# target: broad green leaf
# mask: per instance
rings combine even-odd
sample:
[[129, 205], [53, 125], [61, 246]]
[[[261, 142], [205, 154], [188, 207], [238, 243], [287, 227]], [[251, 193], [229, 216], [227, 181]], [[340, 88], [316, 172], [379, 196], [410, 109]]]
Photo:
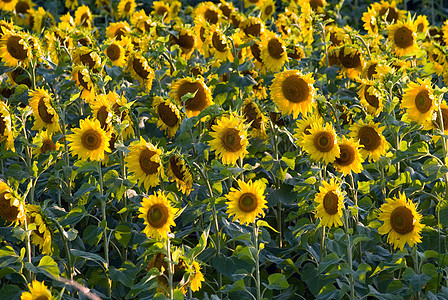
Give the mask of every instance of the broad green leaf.
[[105, 267], [107, 264], [105, 260], [100, 256], [94, 253], [87, 252], [75, 249], [71, 249], [70, 251], [73, 256], [75, 256], [75, 258], [81, 258], [95, 262], [102, 267]]
[[74, 225], [76, 224], [84, 218], [87, 214], [86, 210], [85, 210], [84, 206], [80, 205], [75, 207], [74, 207], [62, 221], [60, 221], [61, 226]]
[[59, 269], [57, 264], [51, 256], [44, 256], [40, 261], [38, 265], [38, 267], [46, 271], [56, 278], [60, 277], [59, 276]]
[[271, 274], [268, 278], [269, 285], [265, 285], [265, 287], [271, 290], [280, 290], [285, 289], [289, 287], [289, 283], [288, 283], [286, 278], [284, 274], [278, 273], [274, 273], [276, 274]]
[[115, 228], [114, 233], [114, 235], [118, 242], [125, 247], [127, 246], [131, 238], [131, 228], [126, 224], [120, 224]]
[[325, 257], [319, 265], [318, 268], [318, 273], [320, 274], [324, 272], [325, 272], [328, 267], [337, 265], [340, 262], [341, 258], [335, 253], [330, 253]]
[[272, 230], [277, 233], [279, 233], [279, 231], [274, 228], [265, 221], [263, 220], [258, 220], [257, 223], [257, 227], [266, 227]]

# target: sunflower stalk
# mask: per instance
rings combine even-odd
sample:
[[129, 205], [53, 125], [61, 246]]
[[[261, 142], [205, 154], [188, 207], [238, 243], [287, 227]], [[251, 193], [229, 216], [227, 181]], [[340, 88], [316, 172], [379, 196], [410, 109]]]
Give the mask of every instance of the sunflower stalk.
[[320, 255], [320, 260], [321, 262], [326, 254], [325, 247], [325, 226], [326, 225], [322, 226], [322, 236], [321, 240]]
[[170, 300], [173, 300], [174, 298], [173, 285], [173, 281], [174, 267], [172, 263], [171, 255], [171, 251], [170, 238], [168, 235], [166, 243], [166, 253], [168, 269], [168, 278], [169, 292], [169, 296]]
[[58, 221], [56, 219], [52, 218], [49, 219], [56, 225], [56, 226], [61, 235], [64, 247], [67, 257], [67, 270], [70, 280], [73, 280], [73, 270], [72, 266], [71, 257], [70, 251], [68, 245], [68, 240], [65, 232]]
[[[348, 211], [344, 209], [344, 224], [346, 236], [347, 251], [347, 255], [349, 267], [352, 272], [353, 270], [353, 257], [352, 248], [349, 230], [349, 220]], [[349, 277], [350, 293], [350, 299], [355, 299], [354, 279], [352, 274], [350, 273]]]
[[255, 251], [256, 255], [255, 256], [255, 264], [256, 270], [255, 268], [256, 286], [256, 290], [257, 294], [256, 296], [256, 300], [261, 300], [261, 286], [260, 269], [259, 258], [259, 254], [261, 250], [259, 248], [259, 242], [258, 238], [259, 230], [257, 227], [255, 220], [254, 219], [253, 226], [253, 234]]

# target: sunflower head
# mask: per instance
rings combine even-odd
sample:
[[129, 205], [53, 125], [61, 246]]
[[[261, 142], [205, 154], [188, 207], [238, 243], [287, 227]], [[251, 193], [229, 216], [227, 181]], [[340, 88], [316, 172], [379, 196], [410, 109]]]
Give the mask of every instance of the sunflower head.
[[38, 147], [33, 149], [33, 153], [36, 155], [43, 154], [47, 154], [51, 151], [57, 151], [61, 148], [61, 144], [58, 142], [55, 143], [52, 138], [52, 134], [47, 131], [40, 131], [33, 139], [33, 144], [38, 145], [36, 146]]
[[420, 243], [422, 238], [420, 234], [424, 226], [420, 222], [421, 216], [417, 211], [416, 206], [412, 201], [407, 199], [404, 192], [399, 194], [399, 197], [389, 198], [386, 199], [387, 202], [381, 205], [380, 209], [379, 220], [385, 223], [377, 230], [381, 234], [388, 234], [387, 240], [389, 244], [393, 244], [394, 248], [400, 248], [402, 251], [406, 243], [411, 247], [418, 243]]
[[246, 123], [250, 123], [251, 129], [252, 129], [252, 133], [254, 137], [258, 137], [264, 139], [267, 137], [266, 130], [266, 123], [267, 121], [265, 115], [261, 111], [258, 105], [251, 99], [249, 99], [244, 101], [242, 108], [242, 111], [245, 118]]
[[263, 38], [261, 44], [261, 59], [263, 63], [267, 70], [273, 72], [280, 71], [285, 63], [288, 59], [288, 55], [287, 53], [285, 44], [282, 38], [278, 37], [273, 33], [268, 30]]
[[316, 208], [316, 216], [321, 218], [321, 225], [326, 226], [330, 228], [334, 226], [340, 226], [343, 224], [341, 218], [343, 214], [342, 210], [343, 206], [343, 201], [344, 197], [340, 187], [335, 178], [331, 178], [329, 182], [323, 181], [321, 186], [319, 187], [319, 191], [316, 195], [314, 201], [318, 204]]
[[149, 65], [147, 60], [141, 53], [135, 52], [129, 59], [127, 69], [145, 88], [146, 92], [150, 91], [152, 87], [152, 83], [155, 77], [153, 69]]
[[47, 288], [44, 283], [45, 282], [40, 282], [36, 280], [33, 280], [32, 282], [28, 284], [29, 292], [23, 292], [20, 299], [23, 300], [52, 300], [53, 298], [51, 292]]
[[417, 37], [415, 25], [408, 17], [408, 20], [403, 21], [399, 21], [395, 24], [389, 26], [387, 30], [388, 32], [388, 38], [392, 45], [396, 54], [400, 57], [405, 55], [414, 53], [418, 48], [416, 40]]
[[303, 137], [302, 147], [310, 156], [311, 159], [315, 161], [322, 161], [326, 164], [333, 162], [339, 157], [340, 151], [335, 132], [331, 124], [326, 123], [323, 127], [320, 123], [312, 123], [309, 130], [310, 134], [304, 134]]
[[60, 130], [59, 117], [52, 104], [52, 94], [46, 90], [42, 88], [37, 88], [36, 90], [28, 92], [31, 98], [28, 102], [33, 110], [33, 115], [35, 119], [35, 123], [32, 129], [35, 130], [41, 130], [45, 128], [51, 133], [54, 133]]
[[389, 145], [386, 140], [382, 134], [384, 127], [379, 127], [379, 124], [375, 123], [371, 120], [367, 123], [364, 123], [361, 119], [358, 124], [354, 124], [350, 127], [351, 133], [348, 135], [358, 141], [361, 147], [360, 151], [363, 157], [367, 158], [371, 161], [378, 161], [381, 156], [385, 155], [389, 147]]
[[75, 14], [75, 18], [74, 20], [75, 24], [83, 28], [89, 29], [89, 31], [92, 27], [93, 17], [91, 12], [88, 6], [84, 5], [81, 5], [76, 9]]
[[4, 102], [0, 100], [0, 146], [4, 147], [7, 150], [11, 150], [15, 153], [14, 140], [14, 131], [13, 120], [14, 114], [10, 114], [8, 107]]
[[24, 205], [15, 194], [13, 190], [4, 182], [0, 180], [0, 217], [7, 222], [12, 222], [13, 224], [17, 224], [25, 219], [25, 209]]
[[424, 81], [419, 78], [417, 83], [411, 82], [409, 83], [407, 88], [404, 91], [401, 107], [405, 108], [410, 119], [422, 125], [426, 124], [431, 120], [435, 107], [435, 101], [431, 85], [431, 81], [429, 78]]
[[173, 45], [177, 45], [179, 46], [181, 50], [183, 55], [184, 55], [188, 58], [196, 47], [196, 36], [194, 32], [188, 28], [184, 26], [180, 26], [176, 28], [177, 34], [177, 36], [172, 34], [171, 36], [170, 34], [170, 40]]
[[155, 97], [153, 104], [154, 109], [157, 115], [158, 115], [157, 126], [163, 130], [167, 133], [170, 138], [174, 137], [177, 131], [180, 126], [182, 120], [180, 112], [178, 108], [174, 103], [167, 99], [160, 97]]
[[202, 285], [202, 282], [205, 281], [204, 275], [201, 272], [199, 263], [195, 261], [193, 261], [192, 265], [191, 263], [192, 275], [193, 275], [191, 279], [190, 284], [191, 289], [193, 292], [198, 291], [199, 291]]
[[121, 18], [127, 18], [132, 17], [137, 6], [135, 0], [120, 0], [120, 1], [117, 8], [117, 15]]
[[174, 217], [176, 211], [171, 205], [165, 193], [160, 191], [158, 192], [143, 198], [141, 203], [142, 207], [138, 208], [140, 213], [139, 217], [143, 219], [146, 226], [143, 231], [149, 238], [162, 239], [166, 239], [171, 229], [170, 228], [171, 226], [175, 226]]
[[26, 214], [28, 227], [31, 231], [32, 243], [39, 247], [42, 254], [47, 254], [51, 255], [53, 251], [52, 252], [51, 243], [52, 245], [51, 233], [47, 219], [43, 211], [40, 206], [31, 204], [26, 205]]
[[345, 46], [341, 47], [339, 51], [338, 60], [341, 66], [342, 66], [342, 70], [348, 77], [352, 79], [357, 77], [361, 74], [364, 64], [362, 56], [360, 51], [354, 47], [348, 45]]
[[221, 11], [214, 3], [207, 1], [208, 2], [203, 2], [199, 4], [196, 8], [194, 12], [194, 16], [201, 16], [208, 23], [212, 25], [214, 25], [218, 24], [222, 15], [223, 15]]
[[363, 158], [359, 150], [360, 144], [352, 139], [347, 139], [343, 137], [342, 141], [338, 143], [340, 151], [340, 154], [338, 158], [336, 158], [333, 164], [337, 170], [345, 175], [347, 175], [352, 172], [358, 174], [363, 170], [362, 161], [363, 163]]
[[193, 178], [192, 174], [189, 167], [186, 162], [183, 158], [174, 154], [170, 156], [167, 169], [167, 174], [171, 180], [176, 182], [177, 188], [181, 190], [184, 194], [188, 196], [192, 190]]
[[88, 68], [82, 65], [77, 65], [73, 67], [72, 74], [73, 79], [76, 83], [76, 85], [80, 88], [81, 92], [81, 98], [85, 100], [88, 103], [94, 100], [95, 98], [95, 86]]
[[229, 216], [233, 216], [233, 220], [239, 220], [240, 223], [245, 224], [249, 224], [255, 222], [255, 218], [260, 217], [258, 216], [264, 217], [264, 213], [263, 209], [267, 208], [264, 194], [265, 186], [263, 182], [259, 180], [253, 182], [251, 181], [245, 182], [238, 179], [238, 190], [232, 187], [227, 195], [226, 194], [228, 208], [226, 212]]
[[0, 57], [3, 62], [6, 66], [12, 67], [16, 67], [20, 65], [27, 66], [30, 59], [32, 59], [32, 48], [29, 42], [29, 36], [22, 32], [6, 31], [1, 38], [0, 43], [0, 48], [1, 52]]
[[367, 80], [361, 80], [362, 84], [360, 85], [358, 95], [360, 99], [360, 103], [366, 108], [367, 112], [375, 116], [377, 116], [382, 112], [384, 107], [383, 98], [379, 90], [375, 86], [373, 81]]
[[[177, 103], [185, 107], [186, 114], [188, 118], [199, 115], [202, 110], [213, 104], [212, 99], [211, 91], [207, 86], [202, 78], [192, 78], [188, 77], [179, 80], [173, 84], [170, 90], [170, 97]], [[182, 99], [182, 98], [189, 93], [195, 95], [185, 100]]]

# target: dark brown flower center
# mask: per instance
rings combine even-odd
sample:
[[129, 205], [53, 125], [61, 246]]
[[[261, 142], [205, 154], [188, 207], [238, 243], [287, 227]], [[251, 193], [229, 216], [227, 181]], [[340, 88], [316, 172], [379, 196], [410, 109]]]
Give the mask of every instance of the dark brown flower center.
[[257, 197], [251, 193], [245, 193], [239, 197], [238, 206], [240, 210], [246, 213], [249, 213], [254, 211], [258, 206], [258, 204]]
[[[15, 83], [20, 84], [24, 84], [28, 86], [30, 89], [31, 85], [31, 81], [29, 77], [22, 68], [16, 68], [15, 70], [10, 73], [12, 78]], [[19, 79], [19, 75], [20, 77]]]
[[260, 129], [262, 124], [262, 119], [259, 113], [256, 109], [256, 105], [254, 103], [250, 102], [246, 105], [245, 105], [243, 110], [245, 118], [248, 123], [252, 122], [251, 125], [252, 127], [256, 129]]
[[353, 68], [357, 68], [361, 66], [361, 60], [360, 53], [358, 52], [350, 54], [345, 54], [344, 48], [341, 48], [340, 52], [339, 53], [339, 60], [343, 67], [348, 68], [346, 69]]
[[188, 82], [188, 81], [181, 84], [178, 90], [178, 98], [181, 102], [182, 97], [188, 93], [196, 93], [194, 97], [187, 99], [185, 103], [185, 108], [192, 111], [200, 111], [205, 108], [207, 104], [206, 97], [206, 92], [204, 88], [200, 82]]
[[102, 143], [102, 138], [101, 133], [94, 129], [89, 129], [85, 131], [81, 137], [81, 141], [84, 148], [88, 150], [96, 150], [100, 148]]
[[392, 229], [393, 230], [398, 233], [402, 235], [408, 234], [409, 233], [413, 231], [414, 227], [414, 218], [411, 210], [408, 208], [404, 206], [399, 206], [393, 210], [390, 216], [390, 222]]
[[189, 50], [193, 49], [194, 45], [194, 39], [191, 35], [187, 34], [179, 34], [179, 36], [178, 38], [173, 35], [170, 37], [172, 37], [172, 41], [180, 47], [184, 49]]
[[220, 7], [219, 7], [225, 17], [229, 18], [231, 14], [232, 11], [229, 6], [225, 5], [226, 4], [221, 4]]
[[41, 98], [38, 103], [38, 113], [40, 117], [46, 124], [50, 124], [53, 123], [52, 119], [54, 115], [49, 113], [45, 102], [45, 98]]
[[160, 228], [164, 226], [167, 222], [169, 217], [168, 208], [164, 205], [160, 203], [156, 203], [149, 208], [147, 215], [147, 220], [150, 225], [155, 228]]
[[226, 49], [227, 45], [221, 40], [220, 35], [216, 32], [214, 32], [212, 38], [212, 43], [215, 49], [220, 52], [224, 52]]
[[7, 41], [6, 44], [8, 53], [14, 58], [18, 60], [24, 60], [28, 57], [27, 52], [25, 48], [20, 42], [23, 41], [21, 37], [17, 36], [10, 36]]
[[326, 213], [330, 215], [334, 215], [337, 214], [338, 210], [339, 202], [339, 198], [337, 194], [332, 191], [330, 191], [326, 193], [323, 200], [323, 205]]
[[91, 90], [90, 86], [89, 86], [88, 82], [86, 82], [83, 78], [83, 74], [80, 72], [78, 72], [78, 80], [81, 86], [85, 89], [89, 91]]
[[25, 1], [18, 1], [15, 7], [16, 12], [18, 13], [25, 14], [30, 9], [30, 5]]
[[168, 8], [164, 6], [161, 6], [157, 8], [156, 14], [160, 16], [164, 16], [167, 12], [168, 14]]
[[0, 217], [2, 217], [5, 221], [9, 221], [11, 222], [16, 220], [19, 212], [18, 208], [10, 205], [10, 201], [8, 198], [7, 200], [5, 195], [10, 192], [4, 192], [0, 194]]
[[319, 7], [323, 7], [324, 5], [324, 4], [322, 0], [310, 0], [309, 3], [310, 3], [310, 7], [315, 10], [316, 9]]
[[382, 16], [386, 14], [387, 13], [386, 21], [390, 23], [395, 23], [395, 22], [398, 18], [399, 17], [398, 13], [395, 8], [391, 7], [385, 8], [387, 7], [384, 7], [380, 10], [379, 15], [380, 16]]
[[169, 161], [171, 169], [176, 178], [181, 181], [184, 181], [184, 177], [185, 173], [182, 169], [182, 164], [183, 166], [181, 159], [180, 159], [174, 155], [170, 157]]
[[256, 37], [260, 36], [261, 32], [261, 24], [259, 23], [254, 23], [256, 24], [251, 24], [245, 27], [243, 30], [246, 35], [251, 35]]
[[156, 174], [158, 171], [159, 166], [160, 168], [160, 164], [151, 160], [154, 155], [157, 153], [147, 148], [145, 148], [140, 154], [139, 159], [139, 163], [142, 170], [148, 175]]
[[41, 153], [44, 154], [48, 151], [52, 150], [56, 150], [56, 147], [54, 143], [51, 139], [45, 139], [44, 141], [43, 139], [42, 145], [40, 149]]
[[254, 44], [250, 46], [251, 52], [254, 57], [257, 61], [261, 63], [262, 61], [261, 55], [261, 51], [259, 45], [256, 43], [254, 43]]
[[341, 145], [339, 146], [340, 150], [340, 157], [335, 160], [336, 163], [341, 166], [348, 166], [352, 164], [354, 162], [355, 158], [355, 149], [352, 147], [348, 145]]
[[313, 140], [314, 145], [318, 152], [328, 152], [332, 150], [333, 149], [335, 140], [333, 134], [330, 133], [325, 131], [319, 131], [315, 136]]
[[131, 7], [131, 2], [129, 1], [125, 4], [124, 8], [124, 12], [128, 13], [130, 11]]
[[373, 151], [377, 149], [381, 144], [381, 138], [377, 131], [373, 128], [369, 126], [364, 126], [359, 130], [358, 135], [359, 143], [365, 147], [363, 148], [369, 151]]
[[98, 110], [97, 115], [97, 119], [99, 120], [101, 127], [101, 128], [105, 130], [107, 126], [107, 119], [109, 115], [109, 111], [107, 107], [105, 106], [101, 106]]
[[92, 58], [90, 54], [93, 52], [90, 52], [82, 55], [80, 55], [80, 57], [81, 63], [86, 66], [90, 69], [93, 69], [94, 65], [95, 67], [95, 62]]
[[111, 61], [115, 61], [119, 59], [120, 55], [120, 48], [119, 46], [115, 44], [111, 44], [106, 50], [106, 53], [108, 57]]
[[146, 79], [148, 78], [150, 73], [145, 69], [143, 64], [142, 64], [138, 58], [134, 58], [132, 62], [133, 68], [137, 75], [144, 79]]
[[89, 19], [90, 19], [89, 15], [86, 11], [81, 17], [80, 20], [82, 28], [83, 27], [88, 27], [89, 23]]
[[275, 59], [281, 59], [284, 52], [283, 46], [277, 38], [272, 38], [274, 39], [270, 39], [268, 43], [268, 51], [271, 57], [272, 57]]
[[242, 149], [240, 133], [237, 129], [233, 128], [226, 128], [221, 137], [221, 141], [222, 145], [226, 151], [232, 152], [236, 152]]
[[119, 28], [115, 31], [114, 35], [116, 38], [116, 39], [120, 41], [122, 38], [122, 37], [126, 35], [127, 31], [125, 30], [126, 29], [121, 27]]
[[367, 73], [367, 78], [371, 80], [372, 78], [373, 80], [373, 76], [377, 74], [376, 67], [377, 67], [377, 63], [375, 63], [371, 64], [368, 68]]
[[413, 31], [406, 27], [401, 27], [396, 30], [396, 31], [394, 35], [394, 41], [397, 46], [402, 49], [405, 49], [412, 46], [414, 42]]
[[266, 6], [264, 12], [266, 16], [270, 16], [274, 9], [272, 5], [268, 5], [267, 8]]
[[177, 125], [179, 121], [179, 120], [176, 114], [170, 107], [170, 106], [165, 103], [161, 102], [157, 107], [157, 112], [162, 121], [169, 127], [173, 127]]
[[[45, 295], [41, 295], [36, 298], [34, 299], [37, 300], [49, 300], [49, 298]], [[37, 230], [36, 230], [37, 232], [39, 231]]]
[[6, 130], [6, 123], [4, 119], [4, 116], [0, 114], [0, 135], [4, 135]]
[[12, 0], [1, 0], [1, 2], [8, 3], [12, 2]]
[[376, 109], [379, 107], [379, 99], [378, 97], [374, 95], [369, 92], [368, 93], [368, 88], [369, 90], [370, 86], [366, 86], [364, 90], [364, 96], [369, 105], [370, 105]]
[[423, 114], [424, 113], [428, 112], [431, 109], [432, 105], [432, 101], [430, 97], [429, 98], [429, 94], [428, 90], [425, 89], [420, 91], [415, 98], [415, 105], [419, 112]]
[[423, 32], [424, 26], [424, 24], [422, 23], [418, 23], [417, 28], [417, 32]]
[[[441, 108], [442, 117], [443, 119], [443, 123], [444, 131], [447, 130], [448, 130], [448, 109], [444, 108]], [[437, 126], [440, 126], [440, 119], [439, 114], [437, 114], [436, 121], [437, 122]]]
[[212, 24], [216, 24], [217, 23], [219, 19], [218, 18], [218, 13], [215, 11], [211, 9], [207, 9], [204, 14], [204, 19], [205, 17], [206, 21]]
[[282, 92], [285, 98], [289, 101], [295, 103], [300, 103], [309, 99], [310, 95], [310, 89], [308, 85], [300, 76], [296, 75], [291, 75], [284, 79], [282, 86]]

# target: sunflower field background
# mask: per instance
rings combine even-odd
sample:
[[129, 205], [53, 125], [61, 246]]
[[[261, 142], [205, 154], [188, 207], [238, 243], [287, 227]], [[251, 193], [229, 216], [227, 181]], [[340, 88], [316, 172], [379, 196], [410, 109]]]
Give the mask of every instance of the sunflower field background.
[[448, 94], [448, 4], [442, 0], [408, 1], [259, 0], [200, 2], [196, 1], [74, 0], [56, 1], [0, 0], [0, 296], [10, 299], [448, 299]]

